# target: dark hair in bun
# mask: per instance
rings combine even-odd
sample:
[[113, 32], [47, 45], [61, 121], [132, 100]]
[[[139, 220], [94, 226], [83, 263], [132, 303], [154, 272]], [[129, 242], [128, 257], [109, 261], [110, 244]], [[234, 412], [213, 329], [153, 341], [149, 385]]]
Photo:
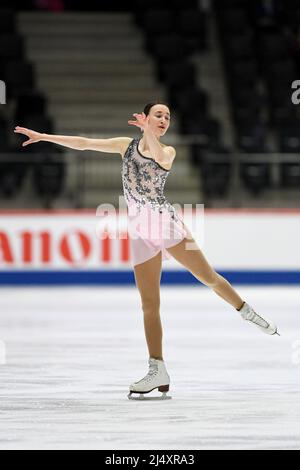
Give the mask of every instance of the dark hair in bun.
[[170, 107], [167, 104], [159, 102], [153, 102], [146, 104], [146, 105], [144, 109], [144, 112], [146, 116], [148, 116], [152, 107], [159, 104], [162, 104], [168, 107]]

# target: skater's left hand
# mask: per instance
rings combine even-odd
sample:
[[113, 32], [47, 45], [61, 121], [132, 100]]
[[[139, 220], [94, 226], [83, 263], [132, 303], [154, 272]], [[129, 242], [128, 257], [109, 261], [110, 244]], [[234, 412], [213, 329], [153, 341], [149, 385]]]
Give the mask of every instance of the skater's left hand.
[[146, 116], [144, 112], [140, 113], [142, 114], [134, 113], [133, 115], [136, 119], [136, 121], [132, 120], [130, 120], [129, 119], [128, 124], [137, 126], [144, 130], [147, 128], [148, 128], [150, 115]]

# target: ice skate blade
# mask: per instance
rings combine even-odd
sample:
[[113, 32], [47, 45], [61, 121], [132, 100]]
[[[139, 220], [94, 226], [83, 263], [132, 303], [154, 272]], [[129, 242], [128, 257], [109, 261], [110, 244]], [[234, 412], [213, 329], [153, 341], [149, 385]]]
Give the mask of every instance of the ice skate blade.
[[133, 396], [132, 392], [131, 394], [130, 392], [127, 396], [129, 400], [142, 401], [153, 401], [151, 400], [157, 401], [161, 401], [171, 399], [172, 397], [165, 394], [164, 392], [161, 396], [155, 397], [150, 397], [152, 396], [147, 397], [143, 396], [146, 395], [142, 393], [138, 393], [137, 396]]

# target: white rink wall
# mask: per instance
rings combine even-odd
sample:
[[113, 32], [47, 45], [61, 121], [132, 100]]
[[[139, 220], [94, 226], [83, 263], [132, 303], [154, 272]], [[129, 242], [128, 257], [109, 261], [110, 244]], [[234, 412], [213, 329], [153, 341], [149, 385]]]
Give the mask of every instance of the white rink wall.
[[[0, 283], [5, 285], [16, 284], [99, 284], [130, 283], [134, 282], [130, 256], [130, 244], [127, 235], [127, 219], [125, 211], [121, 211], [117, 217], [106, 218], [104, 225], [94, 211], [61, 211], [44, 213], [32, 212], [1, 212], [0, 217]], [[210, 263], [218, 272], [223, 273], [234, 283], [259, 283], [300, 284], [300, 252], [298, 245], [300, 230], [300, 210], [219, 210], [207, 209], [200, 221], [194, 219], [195, 211], [185, 211], [184, 220]], [[163, 283], [183, 283], [198, 282], [173, 258], [163, 263]], [[122, 234], [120, 238], [113, 234]]]

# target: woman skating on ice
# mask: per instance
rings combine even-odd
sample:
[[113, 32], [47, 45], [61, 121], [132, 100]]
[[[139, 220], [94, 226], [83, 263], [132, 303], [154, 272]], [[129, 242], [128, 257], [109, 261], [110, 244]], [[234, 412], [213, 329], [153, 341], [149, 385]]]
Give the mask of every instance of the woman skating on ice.
[[[128, 227], [130, 235], [131, 261], [134, 269], [135, 281], [140, 293], [146, 339], [149, 353], [149, 370], [147, 375], [139, 381], [131, 384], [129, 398], [136, 394], [142, 397], [156, 388], [164, 394], [169, 390], [170, 380], [164, 361], [162, 343], [163, 332], [160, 315], [160, 285], [162, 262], [172, 256], [202, 283], [209, 287], [241, 314], [242, 318], [269, 335], [278, 334], [276, 325], [258, 315], [249, 304], [242, 299], [228, 281], [211, 267], [180, 215], [164, 196], [164, 186], [175, 158], [176, 152], [174, 148], [160, 143], [160, 138], [165, 135], [170, 125], [170, 110], [166, 105], [159, 103], [149, 103], [142, 114], [134, 114], [134, 119], [127, 122], [138, 127], [144, 132], [141, 138], [120, 137], [108, 139], [94, 139], [72, 136], [59, 136], [42, 134], [20, 127], [15, 127], [15, 132], [23, 134], [29, 138], [22, 146], [42, 141], [51, 142], [78, 150], [93, 150], [101, 152], [118, 153], [122, 155], [122, 178], [124, 194], [128, 208]], [[189, 249], [192, 243], [193, 249]]]

